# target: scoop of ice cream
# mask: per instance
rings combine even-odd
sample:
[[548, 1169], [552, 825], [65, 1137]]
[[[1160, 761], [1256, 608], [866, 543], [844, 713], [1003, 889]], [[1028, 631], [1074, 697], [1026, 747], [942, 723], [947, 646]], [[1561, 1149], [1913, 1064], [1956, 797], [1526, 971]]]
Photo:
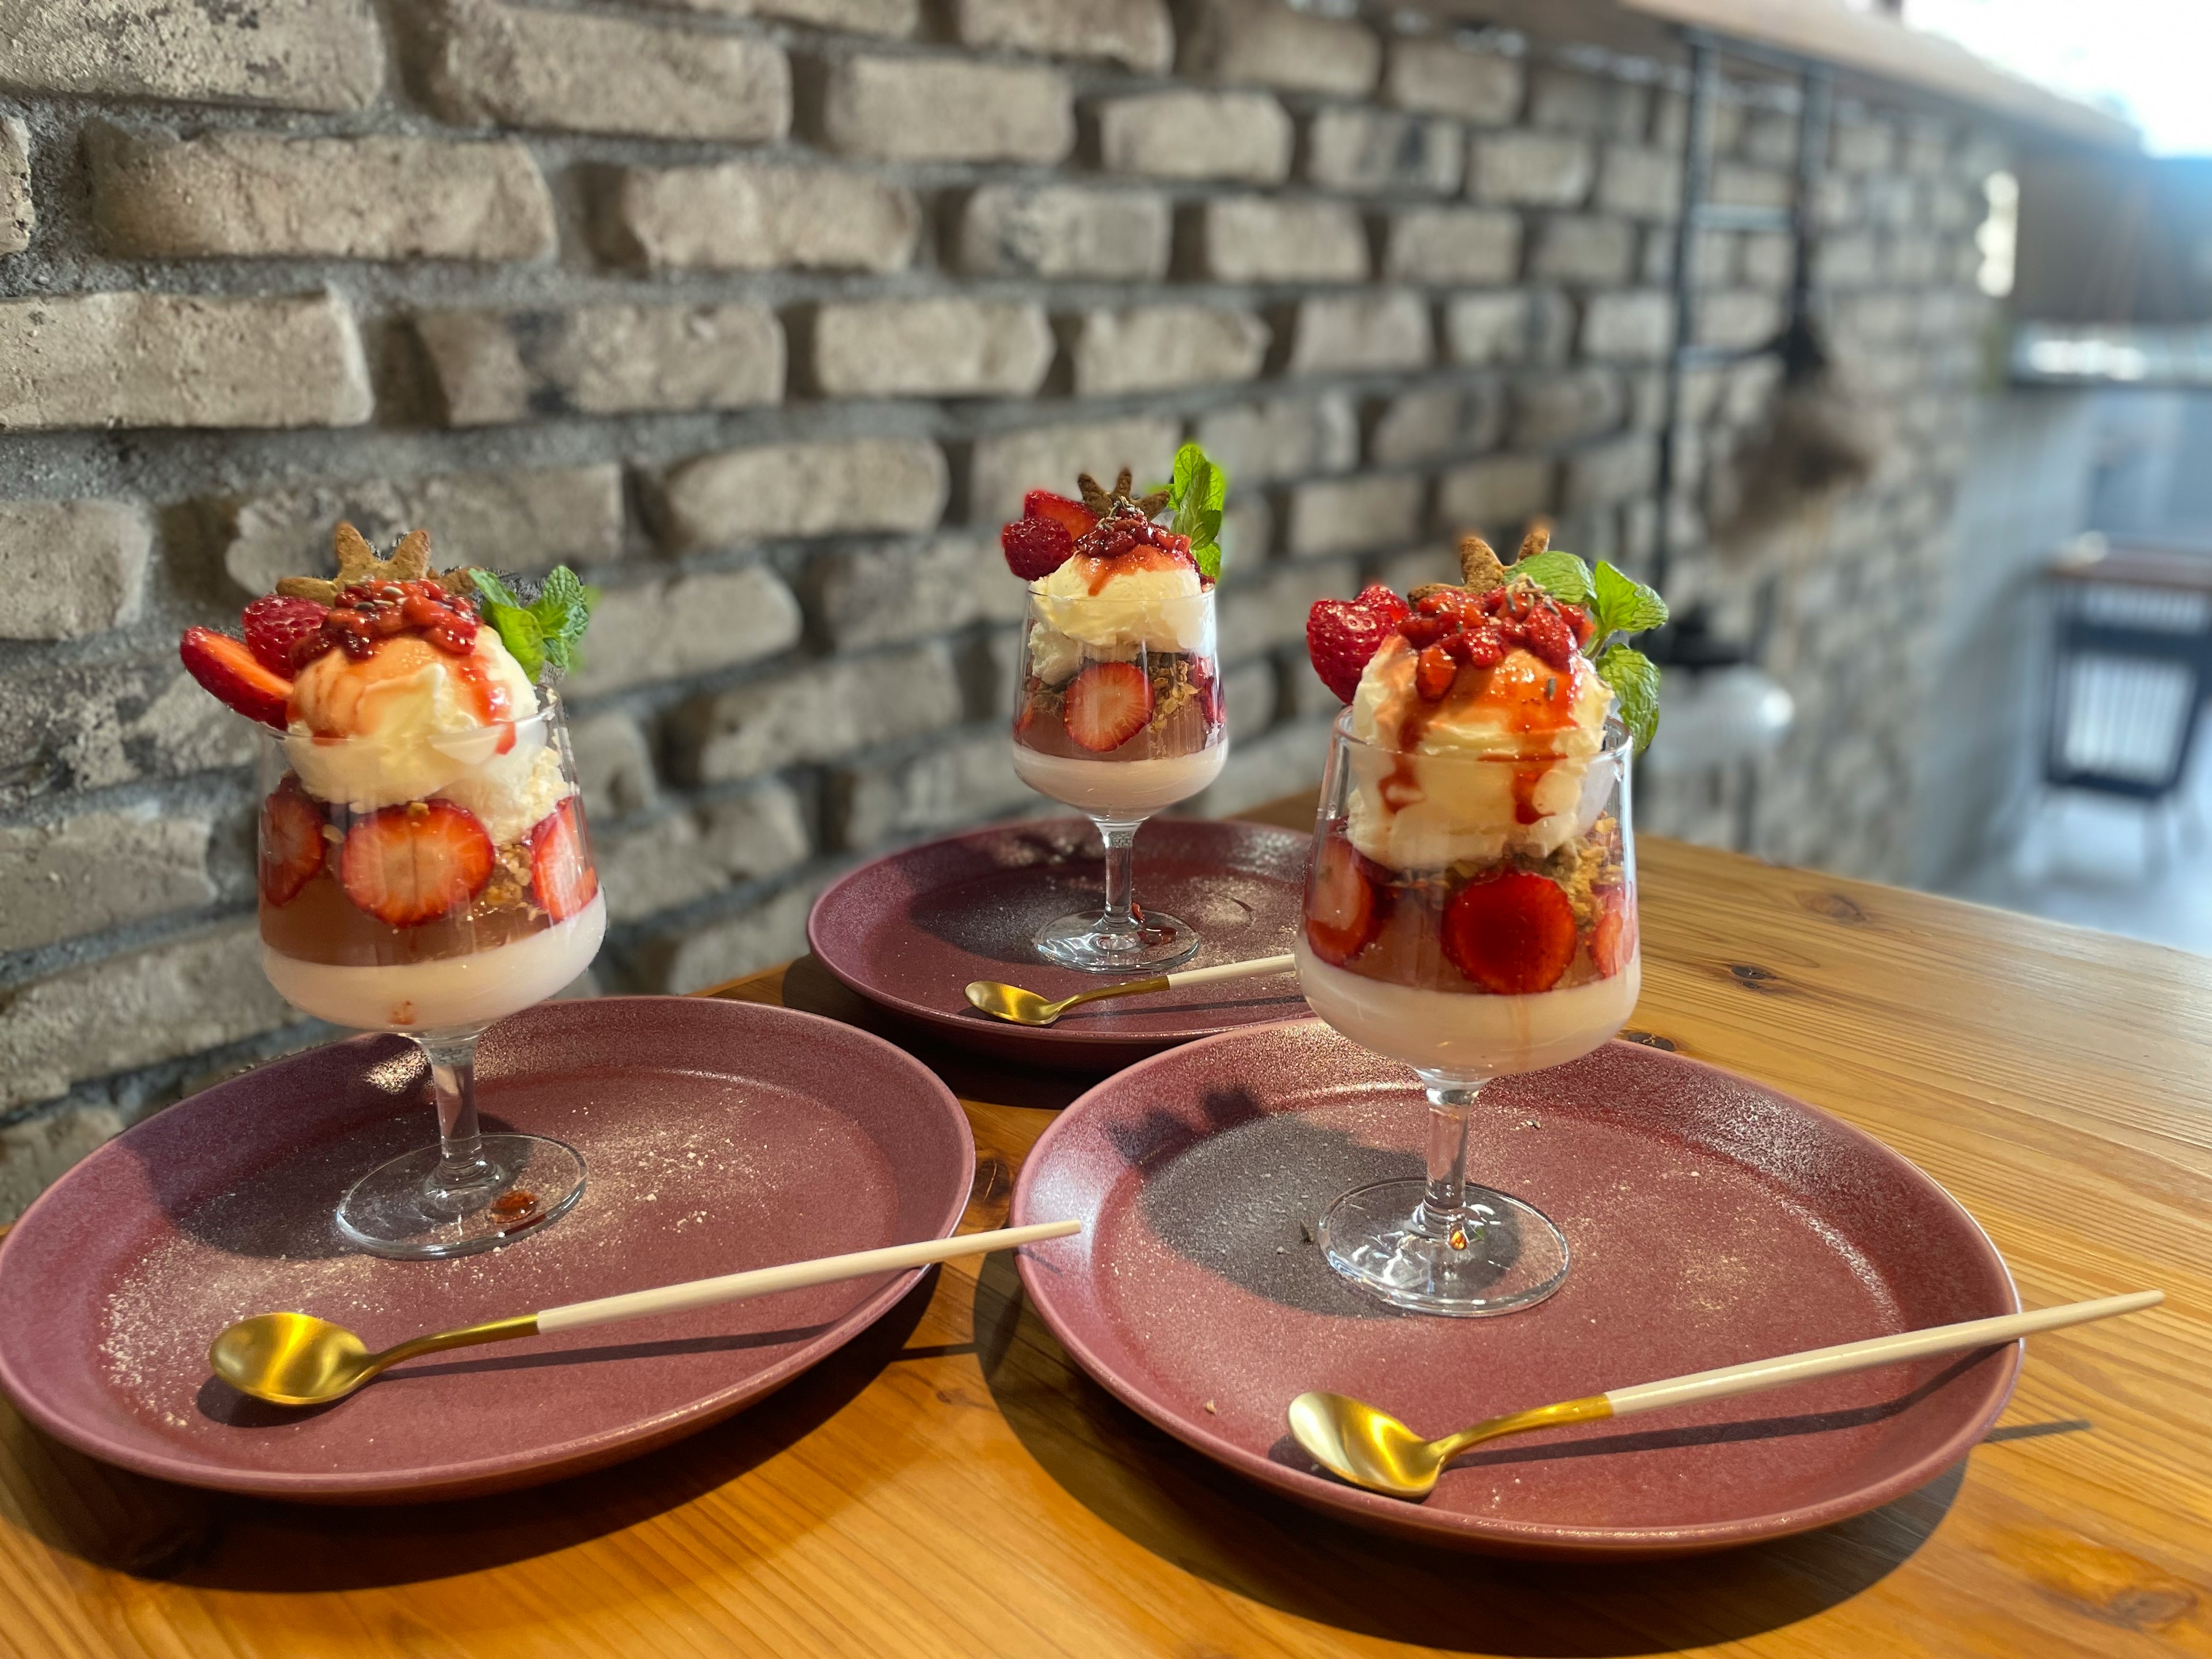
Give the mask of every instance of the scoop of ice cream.
[[1347, 751], [1353, 773], [1346, 831], [1357, 850], [1391, 869], [1431, 870], [1463, 860], [1488, 863], [1524, 847], [1544, 855], [1586, 830], [1612, 789], [1613, 762], [1600, 757], [1613, 692], [1578, 653], [1561, 670], [1517, 647], [1490, 671], [1462, 670], [1452, 690], [1435, 703], [1420, 697], [1415, 685], [1416, 652], [1395, 635], [1366, 665], [1352, 704], [1351, 731], [1361, 744]]
[[526, 787], [545, 743], [535, 688], [492, 629], [480, 628], [468, 655], [449, 655], [414, 634], [396, 635], [379, 642], [371, 655], [356, 660], [340, 649], [326, 652], [303, 670], [293, 685], [286, 750], [290, 763], [310, 794], [363, 811], [430, 796], [472, 775], [518, 791]]
[[1110, 558], [1076, 555], [1031, 586], [1033, 611], [1038, 623], [1097, 652], [1171, 651], [1200, 652], [1210, 649], [1211, 606], [1206, 603], [1200, 573], [1188, 558], [1154, 547], [1140, 546]]

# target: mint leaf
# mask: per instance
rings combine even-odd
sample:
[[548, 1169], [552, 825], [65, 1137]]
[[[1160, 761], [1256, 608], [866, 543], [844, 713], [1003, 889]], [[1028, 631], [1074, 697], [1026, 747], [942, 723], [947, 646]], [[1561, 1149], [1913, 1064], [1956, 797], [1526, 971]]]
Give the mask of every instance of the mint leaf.
[[1604, 652], [1595, 663], [1597, 674], [1614, 691], [1619, 715], [1633, 738], [1638, 753], [1649, 745], [1658, 726], [1660, 670], [1644, 654], [1626, 645], [1614, 645]]
[[1599, 562], [1595, 577], [1595, 620], [1600, 638], [1615, 633], [1634, 634], [1661, 627], [1668, 620], [1668, 608], [1656, 591], [1629, 577], [1607, 562]]
[[1190, 538], [1192, 555], [1206, 580], [1218, 580], [1222, 560], [1218, 540], [1227, 490], [1226, 473], [1208, 458], [1200, 445], [1193, 441], [1181, 446], [1175, 457], [1172, 479], [1167, 486], [1170, 497], [1170, 530]]
[[1521, 561], [1507, 568], [1509, 577], [1526, 577], [1560, 602], [1582, 605], [1589, 602], [1592, 591], [1590, 569], [1578, 556], [1561, 550], [1551, 550]]
[[1194, 541], [1192, 553], [1203, 578], [1210, 583], [1219, 580], [1222, 558], [1221, 550], [1217, 541], [1209, 540], [1202, 544]]
[[536, 680], [546, 660], [544, 634], [532, 611], [509, 603], [489, 602], [483, 606], [483, 619], [494, 627], [508, 651], [528, 678]]
[[468, 573], [470, 579], [484, 599], [491, 604], [520, 609], [522, 603], [493, 572], [478, 568], [471, 568]]

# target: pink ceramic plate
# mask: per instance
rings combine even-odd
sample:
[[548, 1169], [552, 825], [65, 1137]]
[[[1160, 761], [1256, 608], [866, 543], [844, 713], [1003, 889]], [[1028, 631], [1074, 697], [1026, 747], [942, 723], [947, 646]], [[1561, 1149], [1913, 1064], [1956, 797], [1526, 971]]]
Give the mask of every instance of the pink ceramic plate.
[[[808, 939], [817, 959], [851, 989], [946, 1042], [1014, 1063], [1103, 1071], [1188, 1041], [1237, 1027], [1304, 1015], [1307, 1009], [1293, 973], [1115, 1000], [1073, 1011], [1050, 1028], [1028, 1029], [989, 1018], [966, 1004], [963, 986], [981, 977], [1015, 983], [1055, 999], [1111, 981], [1042, 962], [1030, 941], [1037, 927], [1068, 912], [1103, 903], [1103, 867], [1096, 830], [1084, 819], [990, 826], [895, 852], [854, 871], [823, 893], [809, 915]], [[1136, 837], [1138, 898], [1192, 925], [1206, 941], [1191, 968], [1288, 953], [1300, 912], [1310, 836], [1235, 821], [1158, 820], [1146, 823]]]
[[1286, 1405], [1305, 1389], [1334, 1389], [1372, 1401], [1431, 1435], [1511, 1410], [1824, 1344], [2017, 1310], [2006, 1267], [1972, 1218], [1913, 1165], [1841, 1121], [1725, 1072], [1621, 1042], [1571, 1066], [1495, 1085], [1475, 1115], [1469, 1173], [1534, 1202], [1562, 1225], [1574, 1254], [1567, 1285], [1536, 1309], [1468, 1322], [1398, 1312], [1358, 1297], [1333, 1276], [1310, 1232], [1325, 1203], [1353, 1184], [1419, 1170], [1425, 1109], [1411, 1079], [1312, 1020], [1228, 1034], [1133, 1066], [1084, 1095], [1048, 1128], [1024, 1164], [1012, 1218], [1080, 1217], [1086, 1231], [1024, 1251], [1019, 1271], [1033, 1305], [1076, 1360], [1123, 1401], [1201, 1452], [1305, 1503], [1399, 1533], [1512, 1554], [1617, 1558], [1708, 1550], [1817, 1528], [1899, 1498], [1964, 1457], [2003, 1408], [2019, 1367], [2018, 1345], [1498, 1443], [1462, 1455], [1421, 1504], [1369, 1494], [1321, 1474], [1286, 1433]]
[[705, 1427], [787, 1382], [866, 1328], [912, 1286], [912, 1272], [415, 1361], [333, 1406], [300, 1413], [259, 1405], [211, 1378], [204, 1356], [210, 1339], [235, 1316], [296, 1309], [338, 1320], [376, 1348], [408, 1335], [645, 1286], [951, 1233], [971, 1189], [974, 1146], [958, 1103], [927, 1071], [886, 1042], [825, 1019], [744, 1003], [641, 997], [544, 1005], [494, 1027], [479, 1050], [480, 1101], [487, 1122], [556, 1135], [585, 1154], [588, 1187], [575, 1210], [544, 1233], [496, 1251], [446, 1261], [392, 1261], [346, 1252], [328, 1218], [345, 1183], [432, 1127], [423, 1064], [399, 1038], [360, 1037], [264, 1066], [179, 1103], [102, 1146], [41, 1196], [0, 1246], [0, 1383], [35, 1425], [93, 1455], [166, 1480], [288, 1498], [371, 1503], [455, 1497], [522, 1486], [629, 1457]]

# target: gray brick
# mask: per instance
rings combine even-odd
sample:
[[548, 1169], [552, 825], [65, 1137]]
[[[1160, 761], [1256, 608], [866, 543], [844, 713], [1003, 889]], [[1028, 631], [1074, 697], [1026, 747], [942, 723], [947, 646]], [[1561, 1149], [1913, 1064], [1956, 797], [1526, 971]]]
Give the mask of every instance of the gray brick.
[[1212, 93], [1177, 88], [1105, 100], [1097, 106], [1102, 165], [1109, 171], [1167, 178], [1223, 179], [1273, 184], [1288, 178], [1295, 136], [1291, 118], [1274, 97], [1262, 93]]
[[697, 811], [675, 811], [619, 834], [594, 836], [594, 858], [613, 921], [629, 923], [708, 897], [733, 883], [762, 879], [785, 873], [805, 861], [812, 848], [799, 799], [786, 784], [771, 781]]
[[1172, 61], [1176, 37], [1164, 0], [954, 0], [955, 33], [962, 43], [973, 47], [1106, 60], [1146, 73], [1164, 73]]
[[0, 115], [0, 255], [19, 252], [29, 246], [37, 227], [30, 178], [30, 142], [27, 127], [19, 117]]
[[1396, 548], [1413, 541], [1420, 531], [1427, 489], [1424, 478], [1401, 475], [1382, 475], [1301, 483], [1291, 491], [1287, 534], [1288, 552], [1295, 559], [1316, 558]]
[[1723, 162], [1716, 164], [1711, 184], [1711, 199], [1721, 204], [1787, 210], [1794, 202], [1796, 188], [1793, 174], [1781, 170]]
[[1450, 120], [1370, 109], [1332, 106], [1316, 114], [1310, 129], [1305, 174], [1310, 181], [1325, 188], [1370, 191], [1401, 190], [1451, 194], [1460, 188], [1465, 148], [1458, 125]]
[[819, 592], [819, 611], [830, 641], [840, 651], [910, 641], [952, 632], [981, 620], [1010, 623], [1019, 619], [1025, 602], [1024, 586], [1008, 569], [995, 541], [981, 535], [943, 535], [921, 546], [859, 549], [834, 555], [824, 562]]
[[1273, 663], [1263, 659], [1224, 672], [1221, 678], [1227, 727], [1237, 743], [1246, 743], [1259, 736], [1273, 724], [1278, 702], [1278, 678]]
[[756, 303], [723, 305], [600, 305], [555, 312], [456, 311], [428, 313], [414, 321], [449, 426], [472, 426], [517, 422], [552, 414], [735, 408], [780, 401], [786, 375], [783, 330], [771, 311]]
[[1307, 614], [1316, 599], [1348, 596], [1357, 589], [1357, 569], [1349, 561], [1332, 560], [1287, 564], [1270, 571], [1260, 579], [1223, 592], [1217, 602], [1219, 655], [1224, 662], [1235, 662], [1304, 641]]
[[750, 37], [675, 27], [653, 21], [525, 9], [497, 0], [437, 0], [414, 56], [414, 69], [428, 100], [449, 122], [681, 138], [769, 141], [782, 137], [790, 127], [792, 98], [789, 65], [780, 46]]
[[1747, 112], [1740, 146], [1746, 159], [1759, 166], [1784, 169], [1795, 167], [1800, 133], [1800, 118], [1796, 113], [1778, 110], [1757, 110]]
[[1841, 112], [1831, 131], [1831, 166], [1845, 172], [1879, 173], [1892, 172], [1898, 165], [1901, 135], [1895, 123], [1886, 119], [1857, 117]]
[[1529, 79], [1528, 118], [1531, 126], [1593, 134], [1601, 137], [1632, 140], [1642, 136], [1650, 118], [1650, 90], [1644, 85], [1598, 77], [1556, 65], [1535, 67]]
[[1494, 446], [1498, 438], [1503, 399], [1487, 385], [1419, 386], [1392, 398], [1378, 415], [1368, 441], [1369, 460], [1385, 466], [1406, 465]]
[[1626, 283], [1632, 277], [1637, 264], [1638, 240], [1635, 227], [1622, 220], [1588, 216], [1553, 216], [1540, 222], [1528, 259], [1528, 274], [1534, 278], [1581, 285], [1609, 285]]
[[921, 225], [920, 206], [912, 192], [870, 176], [835, 167], [790, 166], [744, 161], [702, 167], [618, 170], [599, 204], [594, 228], [603, 252], [612, 259], [655, 269], [766, 270], [780, 267], [884, 271], [902, 269], [911, 261]]
[[902, 37], [915, 34], [920, 20], [921, 0], [656, 0], [656, 3], [704, 14], [733, 16], [763, 16], [848, 32]]
[[1791, 282], [1795, 264], [1794, 238], [1780, 232], [1744, 234], [1740, 245], [1740, 266], [1742, 282], [1750, 286], [1785, 290]]
[[1223, 553], [1223, 580], [1239, 580], [1265, 567], [1273, 544], [1273, 516], [1267, 496], [1249, 489], [1232, 494], [1225, 509], [1219, 538]]
[[258, 931], [251, 920], [100, 962], [24, 986], [0, 1002], [0, 1111], [57, 1097], [74, 1084], [255, 1036], [301, 1018], [275, 992], [260, 969]]
[[1668, 222], [1679, 216], [1682, 186], [1681, 162], [1676, 155], [1630, 145], [1607, 145], [1601, 159], [1595, 204], [1604, 210], [1635, 218]]
[[289, 297], [234, 299], [106, 293], [0, 301], [0, 430], [82, 427], [276, 428], [360, 425], [368, 418], [373, 403], [360, 341], [350, 309], [329, 292]]
[[1446, 472], [1439, 485], [1437, 514], [1439, 524], [1454, 535], [1472, 528], [1497, 538], [1517, 530], [1528, 519], [1553, 507], [1554, 463], [1547, 457], [1516, 454], [1491, 457]]
[[1233, 495], [1243, 486], [1271, 480], [1341, 471], [1354, 465], [1358, 458], [1358, 423], [1350, 399], [1337, 393], [1310, 398], [1280, 398], [1211, 410], [1198, 417], [1194, 437], [1228, 473]]
[[1515, 447], [1526, 450], [1543, 449], [1616, 430], [1627, 416], [1626, 390], [1618, 372], [1609, 369], [1586, 367], [1569, 372], [1522, 375], [1511, 387], [1512, 432]]
[[0, 911], [0, 952], [25, 950], [210, 903], [218, 896], [206, 868], [210, 823], [204, 816], [164, 812], [145, 806], [130, 810], [82, 812], [51, 823], [0, 828], [0, 890], [10, 896]]
[[1041, 67], [976, 62], [956, 58], [859, 57], [838, 60], [830, 67], [823, 112], [823, 133], [830, 148], [844, 154], [892, 161], [996, 161], [1049, 163], [1063, 160], [1073, 145], [1074, 130], [1069, 83], [1060, 72]]
[[130, 258], [323, 257], [390, 260], [416, 258], [495, 261], [538, 258], [552, 252], [556, 236], [550, 198], [534, 160], [521, 144], [375, 136], [341, 138], [290, 138], [268, 133], [222, 131], [186, 141], [94, 123], [86, 128], [95, 224], [106, 251]]
[[[1682, 154], [1686, 142], [1687, 100], [1681, 94], [1663, 90], [1655, 101], [1647, 141], [1656, 148], [1674, 154]], [[1740, 95], [1725, 78], [1719, 85], [1719, 95], [1711, 106], [1712, 142], [1716, 155], [1730, 153], [1741, 140], [1747, 111]]]
[[125, 1127], [121, 1112], [111, 1105], [79, 1103], [67, 1104], [0, 1128], [0, 1223], [12, 1223], [51, 1182]]
[[893, 836], [947, 830], [1037, 803], [1037, 799], [1013, 772], [1010, 744], [1001, 731], [962, 738], [909, 760], [840, 769], [831, 776], [829, 797], [841, 847], [864, 851]]
[[434, 560], [443, 568], [470, 562], [500, 570], [532, 572], [562, 562], [586, 565], [617, 560], [624, 552], [621, 468], [607, 463], [578, 467], [446, 474], [410, 479], [325, 483], [250, 495], [211, 498], [203, 503], [226, 572], [247, 594], [265, 594], [286, 574], [333, 574], [331, 527], [341, 520], [351, 522], [379, 546], [388, 546], [414, 527], [430, 530]]
[[1271, 331], [1250, 312], [1212, 306], [1166, 305], [1086, 312], [1073, 350], [1074, 390], [1081, 396], [1249, 380], [1258, 374], [1267, 349]]
[[1168, 273], [1172, 221], [1166, 198], [1148, 191], [1003, 184], [985, 185], [970, 195], [961, 211], [959, 242], [961, 266], [969, 275], [1158, 281]]
[[845, 397], [1030, 395], [1039, 388], [1054, 359], [1054, 342], [1042, 307], [1030, 303], [940, 297], [913, 300], [878, 300], [823, 305], [814, 321], [812, 360], [814, 384], [824, 396]]
[[722, 669], [778, 653], [798, 642], [801, 629], [800, 609], [789, 590], [773, 572], [757, 567], [666, 579], [605, 591], [594, 613], [581, 667], [567, 682], [571, 695], [586, 696], [645, 683]]
[[1659, 449], [1655, 434], [1634, 433], [1573, 452], [1565, 459], [1562, 493], [1564, 507], [1569, 512], [1580, 512], [1649, 495], [1656, 484]]
[[1350, 205], [1334, 202], [1234, 198], [1207, 201], [1199, 210], [1200, 258], [1206, 276], [1226, 282], [1359, 282], [1368, 276], [1368, 245], [1359, 216]]
[[[1288, 723], [1250, 742], [1237, 741], [1214, 785], [1178, 810], [1192, 815], [1211, 817], [1229, 816], [1317, 785], [1328, 751], [1330, 730], [1328, 719]], [[1310, 668], [1293, 672], [1312, 678]]]
[[1534, 324], [1530, 295], [1522, 292], [1457, 295], [1445, 307], [1443, 331], [1446, 350], [1452, 360], [1462, 364], [1481, 365], [1522, 362], [1531, 356]]
[[129, 502], [79, 499], [76, 501], [0, 501], [0, 568], [8, 577], [0, 589], [0, 639], [59, 640], [81, 638], [135, 621], [140, 611], [151, 543], [151, 527], [143, 509]]
[[1592, 296], [1583, 303], [1579, 349], [1585, 357], [1653, 362], [1665, 358], [1674, 341], [1674, 302], [1671, 294], [1656, 289], [1619, 292]]
[[258, 104], [333, 111], [364, 109], [375, 99], [383, 80], [384, 49], [370, 0], [262, 0], [252, 6], [149, 7], [143, 0], [10, 0], [5, 14], [6, 56], [0, 62], [0, 85], [33, 92]]
[[764, 682], [694, 700], [679, 712], [677, 724], [679, 756], [697, 781], [712, 783], [750, 777], [798, 763], [832, 761], [866, 749], [945, 729], [959, 722], [963, 710], [959, 677], [949, 649], [941, 645], [831, 661]]
[[1434, 349], [1429, 307], [1420, 295], [1403, 290], [1374, 289], [1351, 295], [1308, 298], [1298, 303], [1287, 371], [1291, 374], [1375, 373], [1425, 368], [1432, 362]]
[[1475, 208], [1419, 208], [1392, 215], [1384, 259], [1384, 275], [1394, 279], [1428, 284], [1494, 283], [1511, 282], [1520, 270], [1521, 218], [1510, 210]]
[[647, 956], [649, 980], [668, 994], [685, 994], [744, 976], [800, 954], [806, 949], [805, 922], [815, 890], [807, 886], [788, 890], [742, 914], [694, 930], [680, 939], [671, 939]]
[[1376, 85], [1382, 46], [1373, 33], [1359, 24], [1296, 12], [1271, 0], [1192, 0], [1181, 66], [1186, 73], [1225, 83], [1247, 82], [1354, 97], [1364, 95]]
[[1521, 105], [1523, 73], [1519, 61], [1494, 53], [1465, 49], [1446, 41], [1403, 39], [1392, 42], [1384, 79], [1384, 95], [1399, 107], [1456, 117], [1482, 125], [1505, 125], [1512, 121]]
[[626, 713], [612, 710], [570, 720], [568, 732], [577, 780], [582, 793], [587, 820], [596, 828], [651, 808], [659, 798], [649, 744], [636, 719]]
[[1577, 135], [1527, 131], [1510, 131], [1475, 136], [1471, 143], [1468, 171], [1468, 194], [1481, 201], [1513, 205], [1577, 207], [1588, 199], [1596, 174], [1596, 149], [1591, 140]]
[[1772, 293], [1747, 289], [1733, 289], [1709, 295], [1698, 306], [1695, 337], [1699, 344], [1741, 348], [1761, 345], [1779, 333], [1785, 319], [1783, 301]]
[[1130, 466], [1140, 481], [1164, 477], [1177, 443], [1179, 423], [1166, 417], [1136, 416], [1094, 423], [1032, 425], [979, 439], [975, 442], [969, 489], [971, 520], [993, 526], [1018, 516], [1025, 492], [1039, 487], [1072, 495], [1078, 473], [1086, 471], [1109, 481], [1121, 465]]
[[247, 725], [207, 695], [183, 672], [172, 649], [152, 659], [43, 667], [17, 675], [0, 676], [0, 809], [71, 790], [89, 791], [150, 778], [239, 765], [252, 757]]
[[934, 526], [945, 507], [948, 483], [944, 454], [927, 440], [872, 439], [763, 445], [704, 455], [678, 465], [666, 477], [663, 490], [666, 536], [672, 550], [687, 551], [771, 539], [866, 532], [920, 532]]

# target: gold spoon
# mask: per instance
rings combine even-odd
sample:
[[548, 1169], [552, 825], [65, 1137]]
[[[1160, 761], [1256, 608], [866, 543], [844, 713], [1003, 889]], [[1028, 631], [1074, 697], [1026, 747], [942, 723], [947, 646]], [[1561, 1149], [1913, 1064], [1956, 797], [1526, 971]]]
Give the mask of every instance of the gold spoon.
[[1079, 1232], [1080, 1221], [1062, 1220], [874, 1249], [701, 1279], [558, 1307], [418, 1337], [374, 1353], [343, 1326], [301, 1313], [273, 1311], [231, 1324], [213, 1340], [208, 1356], [216, 1375], [240, 1392], [279, 1405], [306, 1407], [342, 1399], [394, 1364], [428, 1352], [720, 1304], [773, 1292], [913, 1267]]
[[1330, 1392], [1307, 1392], [1292, 1401], [1287, 1415], [1293, 1437], [1321, 1465], [1352, 1483], [1393, 1496], [1421, 1498], [1432, 1491], [1444, 1466], [1462, 1451], [1484, 1442], [1522, 1432], [1648, 1411], [1699, 1400], [1725, 1398], [1954, 1351], [2008, 1343], [2033, 1334], [2145, 1309], [2163, 1301], [2163, 1291], [2153, 1290], [1843, 1344], [1619, 1389], [1493, 1418], [1435, 1440], [1424, 1439], [1394, 1417], [1354, 1398]]
[[1048, 1000], [1033, 992], [999, 981], [976, 981], [965, 986], [966, 999], [975, 1008], [1004, 1020], [1030, 1026], [1048, 1026], [1069, 1009], [1085, 1002], [1151, 993], [1195, 984], [1250, 977], [1294, 970], [1295, 957], [1288, 954], [1208, 968], [1185, 970], [1086, 990], [1058, 1000]]

